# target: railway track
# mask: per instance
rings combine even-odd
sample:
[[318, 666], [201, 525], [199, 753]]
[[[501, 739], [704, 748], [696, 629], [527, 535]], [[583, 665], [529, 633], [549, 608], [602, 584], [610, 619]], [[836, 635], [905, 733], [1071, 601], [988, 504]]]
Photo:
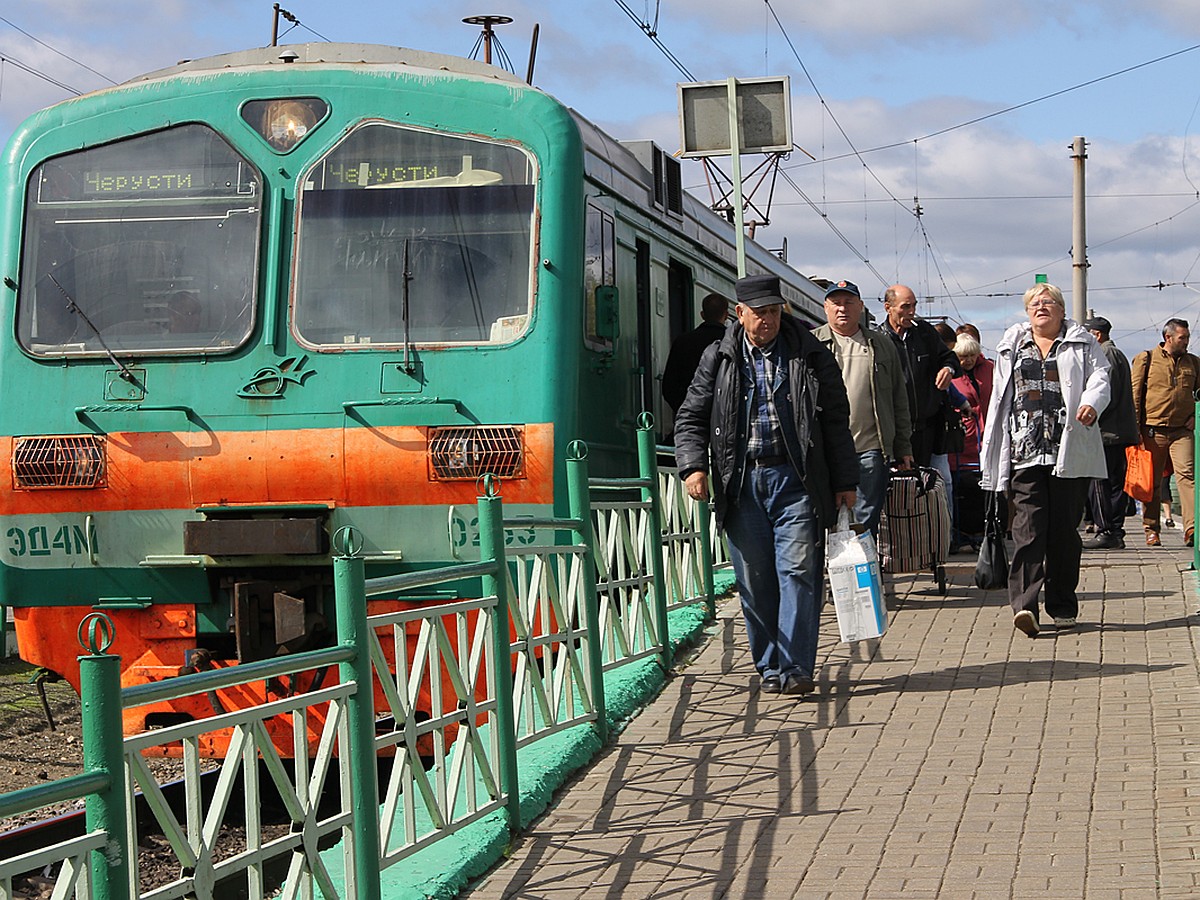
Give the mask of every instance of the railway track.
[[[80, 808], [56, 811], [0, 832], [0, 858], [9, 858], [85, 834], [84, 811]], [[179, 877], [180, 870], [178, 859], [162, 831], [153, 826], [156, 820], [139, 792], [137, 799], [139, 873], [143, 891], [164, 885]], [[260, 773], [263, 797], [261, 809], [263, 839], [268, 840], [286, 833], [292, 824], [281, 802], [267, 793], [265, 785], [268, 781], [265, 770]], [[238, 817], [238, 810], [232, 809], [226, 814], [225, 823], [217, 840], [214, 862], [243, 851], [247, 845], [244, 825]], [[46, 888], [54, 883], [38, 870], [14, 881], [14, 900], [34, 900], [49, 895]], [[176, 817], [184, 821], [186, 786], [181, 778], [163, 784], [163, 793]], [[234, 876], [217, 885], [218, 897], [236, 898], [244, 896], [245, 876]], [[287, 870], [288, 859], [284, 858], [267, 865], [265, 874], [268, 884], [279, 887]], [[212, 796], [219, 771], [215, 768], [202, 774], [200, 792], [205, 807]], [[322, 799], [322, 805], [337, 803], [336, 787]]]
[[[34, 668], [12, 657], [0, 661], [0, 790], [8, 792], [83, 773], [83, 747], [77, 694], [65, 683], [48, 683], [39, 688], [33, 680]], [[85, 828], [82, 801], [47, 807], [37, 812], [0, 821], [0, 858], [10, 858], [84, 834]], [[179, 876], [179, 862], [162, 833], [144, 829], [139, 832], [139, 868], [143, 890], [172, 881]], [[185, 799], [182, 763], [176, 759], [149, 759], [149, 763], [173, 811], [182, 818]], [[54, 873], [33, 872], [14, 881], [14, 900], [37, 900], [50, 896]], [[234, 809], [226, 818], [228, 822], [217, 842], [217, 856], [231, 855], [246, 846], [244, 828]], [[291, 825], [281, 803], [267, 794], [263, 804], [263, 836], [269, 839], [287, 831]], [[215, 767], [201, 776], [201, 795], [206, 805], [212, 794], [217, 772]], [[155, 821], [139, 794], [138, 822], [144, 825]], [[228, 885], [230, 898], [244, 894], [243, 884]], [[287, 863], [282, 863], [283, 868], [272, 876], [281, 882]], [[337, 803], [336, 792], [323, 803]], [[260, 782], [267, 786], [271, 779], [263, 777]]]

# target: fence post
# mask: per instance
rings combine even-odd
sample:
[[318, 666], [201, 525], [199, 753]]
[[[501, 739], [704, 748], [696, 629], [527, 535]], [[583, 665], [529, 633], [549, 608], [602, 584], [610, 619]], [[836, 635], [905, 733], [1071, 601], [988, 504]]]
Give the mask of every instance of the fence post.
[[668, 627], [664, 556], [665, 550], [662, 531], [661, 495], [659, 491], [656, 441], [653, 416], [646, 411], [639, 416], [639, 425], [637, 435], [640, 478], [650, 486], [642, 488], [642, 500], [650, 502], [650, 533], [647, 537], [648, 573], [651, 577], [654, 594], [654, 614], [660, 637], [659, 657], [664, 669], [669, 669], [673, 657]]
[[80, 670], [81, 718], [84, 769], [88, 772], [104, 772], [109, 779], [107, 788], [87, 796], [85, 810], [87, 831], [104, 831], [107, 836], [104, 849], [91, 852], [90, 866], [95, 900], [124, 900], [131, 895], [133, 849], [130, 844], [127, 814], [120, 675], [120, 657], [106, 653], [116, 635], [111, 619], [104, 613], [91, 613], [82, 620], [78, 630], [79, 643], [90, 653], [79, 657]]
[[[354, 896], [366, 900], [381, 900], [380, 871], [381, 854], [376, 754], [374, 744], [374, 697], [365, 586], [365, 566], [361, 555], [362, 541], [357, 531], [347, 525], [334, 535], [334, 583], [338, 641], [342, 646], [354, 648], [355, 654], [351, 661], [339, 664], [339, 679], [343, 684], [354, 683], [358, 689], [348, 698], [346, 711], [350, 746], [341, 749], [341, 764], [349, 766], [352, 789], [353, 876]], [[352, 880], [347, 872], [347, 884]]]
[[583, 590], [585, 594], [585, 623], [588, 635], [587, 649], [591, 691], [596, 717], [597, 731], [601, 741], [606, 741], [608, 736], [603, 670], [602, 637], [600, 632], [599, 599], [596, 574], [597, 561], [588, 482], [587, 444], [579, 439], [567, 447], [567, 476], [569, 515], [582, 523], [579, 531], [575, 533], [574, 540], [587, 546], [583, 577]]
[[707, 616], [709, 620], [715, 619], [716, 606], [715, 601], [714, 556], [712, 543], [711, 524], [712, 510], [710, 500], [697, 501], [698, 517], [698, 528], [700, 535], [700, 552], [706, 602]]
[[494, 476], [488, 475], [483, 477], [485, 495], [477, 498], [481, 561], [494, 563], [496, 574], [483, 577], [484, 594], [494, 594], [496, 598], [492, 619], [496, 681], [496, 716], [502, 762], [501, 771], [501, 789], [506, 795], [506, 810], [509, 830], [513, 832], [521, 828], [519, 784], [516, 745], [516, 731], [513, 692], [512, 663], [509, 622], [510, 618], [502, 502], [496, 492], [497, 482]]

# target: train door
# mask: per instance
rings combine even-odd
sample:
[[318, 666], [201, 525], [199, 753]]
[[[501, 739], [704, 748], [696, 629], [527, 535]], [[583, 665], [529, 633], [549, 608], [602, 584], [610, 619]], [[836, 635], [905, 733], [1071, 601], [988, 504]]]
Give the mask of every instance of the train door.
[[656, 382], [653, 369], [652, 342], [653, 297], [650, 243], [639, 237], [635, 242], [637, 349], [635, 368], [639, 375], [639, 393], [636, 413], [654, 409], [654, 390]]
[[662, 370], [666, 363], [670, 348], [680, 336], [695, 327], [694, 282], [691, 268], [678, 260], [670, 259], [668, 269], [667, 304], [666, 310], [667, 320], [666, 336], [669, 342], [664, 346], [659, 344], [658, 365], [659, 372], [656, 377], [656, 400], [660, 401], [656, 418], [660, 443], [666, 442], [666, 438], [673, 430], [673, 422], [667, 421], [671, 414], [668, 404], [661, 400], [661, 390]]
[[669, 264], [668, 277], [668, 323], [669, 341], [672, 345], [678, 337], [696, 326], [694, 303], [694, 289], [692, 272], [690, 267], [672, 258]]

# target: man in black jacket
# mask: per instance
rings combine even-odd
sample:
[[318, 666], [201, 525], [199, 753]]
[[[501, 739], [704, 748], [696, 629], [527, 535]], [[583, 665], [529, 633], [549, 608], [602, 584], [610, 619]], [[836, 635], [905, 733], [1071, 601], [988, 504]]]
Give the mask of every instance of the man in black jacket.
[[1133, 400], [1130, 362], [1110, 338], [1111, 324], [1106, 318], [1096, 316], [1082, 324], [1096, 338], [1109, 361], [1110, 401], [1098, 419], [1103, 439], [1107, 477], [1093, 480], [1088, 494], [1097, 534], [1082, 544], [1085, 549], [1125, 549], [1124, 522], [1127, 500], [1124, 490], [1127, 468], [1126, 447], [1139, 444], [1140, 436]]
[[708, 499], [711, 470], [718, 524], [727, 534], [751, 650], [763, 692], [812, 693], [820, 613], [823, 600], [824, 530], [833, 525], [838, 507], [854, 507], [859, 464], [849, 426], [849, 403], [834, 355], [790, 315], [785, 316], [778, 277], [760, 274], [737, 281], [737, 324], [705, 352], [674, 425], [678, 469], [691, 498]]
[[725, 324], [728, 313], [728, 299], [719, 293], [710, 293], [703, 300], [701, 306], [702, 324], [679, 336], [671, 346], [662, 376], [661, 389], [662, 395], [673, 411], [677, 411], [682, 404], [703, 352], [709, 345], [721, 339], [725, 332]]
[[912, 419], [912, 433], [911, 440], [914, 459], [917, 465], [928, 466], [945, 429], [943, 394], [953, 378], [961, 375], [962, 371], [955, 353], [947, 347], [930, 323], [916, 318], [917, 301], [912, 290], [905, 285], [897, 284], [888, 288], [884, 295], [885, 319], [881, 329], [892, 337], [900, 354], [909, 391], [909, 406]]

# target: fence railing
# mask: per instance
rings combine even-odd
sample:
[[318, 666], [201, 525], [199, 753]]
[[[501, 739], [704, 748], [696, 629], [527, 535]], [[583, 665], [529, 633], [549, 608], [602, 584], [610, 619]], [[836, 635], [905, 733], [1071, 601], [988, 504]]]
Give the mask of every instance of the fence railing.
[[595, 722], [602, 732], [605, 726], [600, 639], [600, 609], [597, 592], [595, 553], [590, 519], [586, 447], [577, 441], [568, 448], [567, 470], [569, 514], [567, 518], [505, 520], [505, 525], [532, 527], [543, 541], [554, 541], [557, 535], [566, 535], [566, 542], [527, 545], [509, 555], [510, 609], [514, 638], [511, 648], [514, 678], [513, 692], [518, 748], [541, 737], [584, 722]]
[[[691, 502], [668, 470], [658, 470], [651, 422], [646, 417], [638, 432], [640, 471], [635, 479], [589, 479], [586, 446], [572, 443], [567, 459], [568, 516], [505, 521], [495, 482], [488, 478], [478, 501], [481, 561], [367, 580], [360, 537], [350, 528], [335, 535], [333, 567], [338, 644], [332, 647], [120, 689], [120, 658], [108, 654], [112, 624], [102, 613], [91, 614], [80, 627], [85, 775], [0, 796], [0, 819], [80, 797], [87, 801], [86, 835], [0, 862], [0, 898], [10, 898], [15, 875], [57, 864], [56, 898], [211, 898], [218, 882], [234, 880], [245, 897], [265, 897], [271, 869], [286, 868], [283, 897], [379, 898], [380, 871], [489, 814], [502, 810], [511, 829], [520, 827], [518, 750], [564, 729], [588, 723], [606, 738], [604, 671], [653, 655], [669, 665], [668, 608], [706, 601], [712, 609], [712, 546], [707, 505]], [[121, 738], [122, 709], [282, 678], [310, 688], [257, 706]], [[396, 597], [428, 587], [463, 584], [464, 580], [482, 581], [481, 597], [417, 608], [391, 600], [392, 611], [367, 616], [367, 597]], [[137, 835], [158, 831], [176, 862], [177, 877], [148, 884], [139, 868]], [[181, 756], [185, 776], [182, 812], [176, 812], [145, 759], [148, 752]], [[508, 551], [505, 527], [535, 528], [537, 542]], [[266, 788], [284, 808], [286, 823], [272, 827], [262, 817]], [[333, 872], [319, 848], [340, 841], [343, 873]], [[201, 752], [216, 731], [228, 749], [220, 761]], [[292, 733], [294, 760], [284, 760], [277, 748], [281, 731]], [[338, 682], [325, 687], [322, 673], [337, 666]], [[335, 783], [337, 803], [318, 803]], [[200, 788], [202, 774], [214, 783], [210, 790]], [[379, 757], [390, 758], [381, 780]]]

